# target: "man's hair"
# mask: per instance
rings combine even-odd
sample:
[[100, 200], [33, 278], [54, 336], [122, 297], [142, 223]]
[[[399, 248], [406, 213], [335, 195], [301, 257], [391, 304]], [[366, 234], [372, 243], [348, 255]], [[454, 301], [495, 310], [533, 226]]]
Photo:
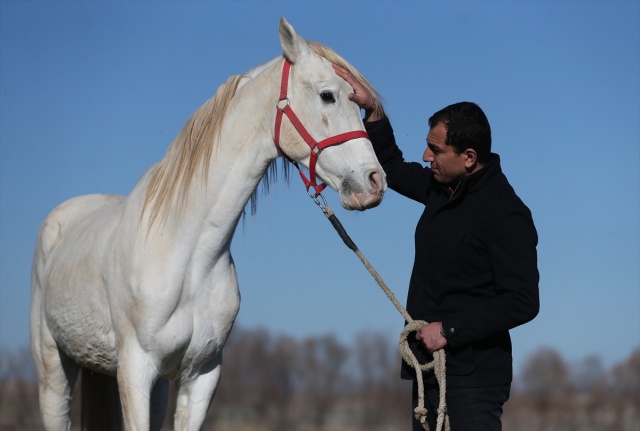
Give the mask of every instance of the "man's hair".
[[475, 150], [478, 156], [478, 161], [483, 164], [488, 160], [491, 152], [491, 134], [490, 125], [486, 116], [482, 110], [477, 104], [470, 102], [460, 102], [448, 106], [433, 114], [428, 121], [430, 129], [442, 122], [447, 130], [446, 144], [452, 146], [457, 154], [463, 153], [466, 149], [471, 148]]

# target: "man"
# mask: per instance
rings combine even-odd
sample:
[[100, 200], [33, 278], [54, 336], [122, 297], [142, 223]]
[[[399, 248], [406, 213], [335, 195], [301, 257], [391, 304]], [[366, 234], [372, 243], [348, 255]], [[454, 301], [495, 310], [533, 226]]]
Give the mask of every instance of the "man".
[[[537, 233], [529, 210], [518, 197], [502, 172], [499, 155], [491, 153], [491, 130], [485, 114], [476, 104], [464, 102], [451, 105], [435, 113], [429, 120], [429, 127], [423, 159], [430, 167], [405, 161], [395, 142], [392, 127], [371, 92], [344, 69], [336, 67], [336, 72], [355, 89], [349, 98], [365, 110], [365, 124], [378, 158], [386, 172], [389, 187], [402, 195], [424, 204], [425, 208], [415, 230], [415, 257], [407, 300], [407, 310], [412, 319], [430, 322], [420, 328], [409, 343], [421, 364], [431, 361], [433, 352], [444, 349], [446, 353], [446, 390], [447, 410], [452, 431], [500, 430], [503, 405], [509, 397], [512, 374], [511, 340], [508, 330], [534, 319], [539, 310], [537, 255]], [[433, 373], [425, 377], [425, 404], [429, 429], [435, 430], [439, 391]], [[417, 388], [414, 370], [403, 361], [402, 377], [414, 380], [413, 403], [417, 406]], [[413, 430], [423, 430], [420, 424], [414, 417]]]

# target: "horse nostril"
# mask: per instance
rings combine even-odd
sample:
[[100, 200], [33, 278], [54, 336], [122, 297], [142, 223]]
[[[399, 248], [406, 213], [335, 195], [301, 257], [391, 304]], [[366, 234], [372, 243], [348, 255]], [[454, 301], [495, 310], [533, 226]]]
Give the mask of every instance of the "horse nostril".
[[381, 177], [378, 171], [375, 171], [371, 173], [369, 177], [371, 186], [373, 192], [378, 193], [382, 192], [382, 182]]

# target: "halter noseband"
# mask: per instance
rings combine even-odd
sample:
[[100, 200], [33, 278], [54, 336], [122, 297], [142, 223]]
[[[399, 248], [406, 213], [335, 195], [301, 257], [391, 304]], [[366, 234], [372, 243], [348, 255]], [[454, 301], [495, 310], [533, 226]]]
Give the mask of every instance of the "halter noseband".
[[[275, 144], [278, 149], [298, 170], [307, 190], [310, 195], [309, 188], [313, 187], [315, 194], [314, 198], [318, 196], [326, 187], [325, 183], [317, 184], [316, 177], [316, 167], [317, 159], [321, 151], [326, 148], [335, 145], [341, 144], [353, 139], [362, 138], [370, 139], [368, 135], [364, 130], [353, 131], [339, 134], [317, 142], [313, 138], [302, 124], [290, 106], [289, 100], [287, 94], [289, 74], [291, 62], [285, 58], [282, 71], [281, 91], [277, 105], [277, 113], [275, 123]], [[310, 178], [307, 177], [297, 163], [283, 151], [280, 145], [280, 133], [283, 114], [287, 116], [295, 128], [311, 149], [309, 168], [309, 174]]]

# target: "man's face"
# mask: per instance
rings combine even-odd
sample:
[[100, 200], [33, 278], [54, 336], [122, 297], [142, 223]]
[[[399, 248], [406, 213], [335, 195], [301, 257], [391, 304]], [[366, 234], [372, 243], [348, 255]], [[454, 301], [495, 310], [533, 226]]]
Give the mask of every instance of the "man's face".
[[465, 164], [467, 158], [464, 152], [460, 154], [456, 154], [453, 147], [446, 144], [447, 131], [444, 123], [439, 123], [431, 128], [427, 136], [427, 147], [423, 155], [423, 160], [431, 164], [431, 167], [435, 180], [444, 184], [448, 184], [457, 182], [468, 174]]

